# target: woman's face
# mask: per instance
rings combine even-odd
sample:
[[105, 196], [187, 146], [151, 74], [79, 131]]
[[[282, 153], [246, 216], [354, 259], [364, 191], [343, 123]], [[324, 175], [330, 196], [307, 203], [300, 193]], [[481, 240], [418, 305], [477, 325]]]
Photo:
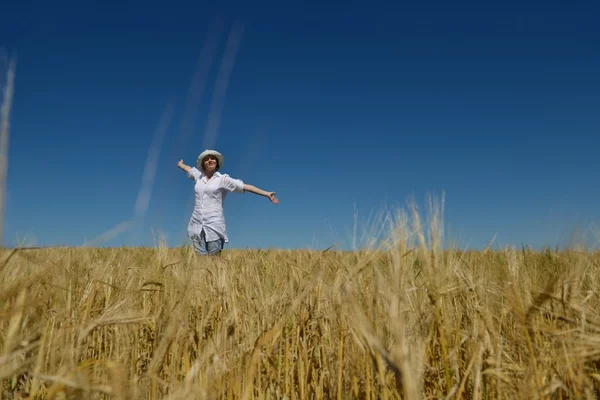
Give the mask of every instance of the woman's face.
[[216, 171], [217, 166], [218, 162], [216, 157], [212, 155], [207, 155], [203, 160], [203, 167], [206, 172], [212, 172]]

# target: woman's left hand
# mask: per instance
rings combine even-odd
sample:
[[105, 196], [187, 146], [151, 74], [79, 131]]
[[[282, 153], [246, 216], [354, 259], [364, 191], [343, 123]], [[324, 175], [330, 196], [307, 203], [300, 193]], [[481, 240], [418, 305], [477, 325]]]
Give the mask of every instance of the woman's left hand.
[[273, 204], [278, 204], [279, 202], [279, 201], [275, 196], [276, 192], [270, 192], [266, 195]]

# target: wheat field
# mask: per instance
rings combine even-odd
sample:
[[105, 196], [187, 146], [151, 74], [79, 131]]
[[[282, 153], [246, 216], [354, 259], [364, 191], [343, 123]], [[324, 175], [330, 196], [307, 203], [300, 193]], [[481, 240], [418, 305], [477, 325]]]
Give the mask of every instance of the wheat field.
[[74, 248], [2, 251], [0, 266], [0, 372], [3, 399], [25, 398], [204, 399], [516, 399], [595, 398], [599, 390], [600, 324], [597, 286], [600, 274], [600, 255], [576, 249], [536, 251], [510, 248], [463, 251], [444, 246], [435, 219], [425, 233], [416, 213], [410, 222], [405, 218], [394, 228], [386, 245], [376, 250], [345, 251], [226, 250], [220, 258], [195, 257], [189, 248]]

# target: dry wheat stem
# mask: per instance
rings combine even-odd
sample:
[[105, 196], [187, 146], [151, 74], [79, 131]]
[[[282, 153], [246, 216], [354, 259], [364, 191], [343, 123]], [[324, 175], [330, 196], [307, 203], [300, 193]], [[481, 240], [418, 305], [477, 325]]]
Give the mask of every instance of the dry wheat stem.
[[8, 160], [10, 136], [10, 118], [14, 89], [16, 62], [16, 58], [10, 58], [8, 65], [6, 83], [3, 93], [3, 97], [2, 104], [0, 108], [0, 248], [2, 247], [3, 239], [4, 216], [6, 200], [6, 182], [8, 170]]

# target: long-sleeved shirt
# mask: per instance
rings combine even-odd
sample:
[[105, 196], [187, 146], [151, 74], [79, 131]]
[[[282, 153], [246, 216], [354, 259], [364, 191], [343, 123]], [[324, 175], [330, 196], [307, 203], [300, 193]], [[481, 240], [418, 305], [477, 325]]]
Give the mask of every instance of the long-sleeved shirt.
[[228, 175], [215, 172], [209, 181], [206, 175], [194, 166], [187, 174], [189, 178], [195, 181], [194, 189], [195, 195], [195, 203], [193, 212], [188, 225], [188, 236], [199, 235], [204, 228], [206, 241], [211, 241], [218, 240], [222, 238], [228, 243], [225, 220], [223, 212], [223, 202], [228, 192], [233, 192], [244, 193], [244, 184], [242, 180], [232, 178]]

